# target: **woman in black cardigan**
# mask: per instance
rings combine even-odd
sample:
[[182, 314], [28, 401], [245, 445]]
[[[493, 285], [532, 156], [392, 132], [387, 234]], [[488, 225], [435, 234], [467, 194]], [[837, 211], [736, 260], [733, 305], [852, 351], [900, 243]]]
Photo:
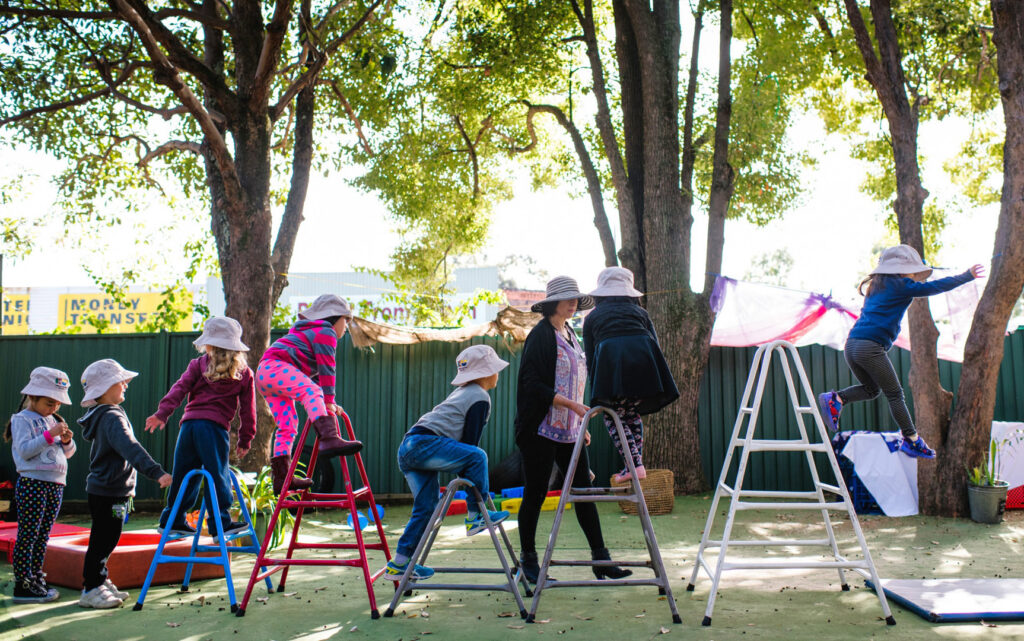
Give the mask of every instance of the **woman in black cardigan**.
[[[576, 281], [560, 275], [547, 284], [546, 298], [531, 307], [545, 316], [528, 334], [521, 359], [517, 388], [516, 442], [522, 453], [526, 477], [526, 484], [518, 518], [523, 572], [530, 582], [536, 583], [539, 571], [535, 540], [537, 524], [553, 467], [556, 463], [563, 472], [568, 468], [579, 430], [585, 429], [580, 420], [589, 409], [582, 401], [586, 379], [586, 366], [583, 351], [568, 321], [578, 309], [589, 309], [593, 301], [580, 293]], [[576, 517], [587, 538], [594, 560], [609, 560], [610, 556], [604, 542], [597, 510], [593, 503], [576, 503]], [[592, 484], [587, 449], [583, 447], [573, 480], [573, 487], [587, 487]], [[599, 578], [622, 578], [630, 575], [632, 571], [613, 566], [594, 567], [593, 572]]]

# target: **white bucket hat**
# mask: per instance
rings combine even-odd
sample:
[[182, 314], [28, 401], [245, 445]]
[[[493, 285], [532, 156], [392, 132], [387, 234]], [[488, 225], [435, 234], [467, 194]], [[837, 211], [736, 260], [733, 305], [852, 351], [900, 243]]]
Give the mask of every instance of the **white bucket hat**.
[[300, 319], [311, 320], [319, 320], [335, 316], [345, 317], [351, 319], [353, 315], [347, 302], [344, 298], [331, 294], [325, 294], [316, 298], [308, 308], [298, 314]]
[[22, 395], [39, 396], [53, 399], [63, 404], [72, 404], [68, 392], [70, 385], [68, 375], [60, 370], [48, 367], [38, 367], [32, 370], [29, 383], [21, 391]]
[[209, 345], [232, 351], [249, 351], [248, 347], [241, 341], [242, 328], [239, 322], [232, 318], [215, 316], [207, 320], [204, 325], [202, 334], [192, 343], [197, 347]]
[[492, 347], [485, 345], [473, 345], [463, 350], [456, 358], [458, 373], [451, 383], [452, 385], [459, 386], [474, 380], [487, 377], [499, 372], [506, 368], [510, 363], [500, 358]]
[[531, 306], [531, 311], [539, 313], [542, 311], [542, 307], [545, 303], [565, 300], [578, 299], [577, 311], [581, 311], [594, 307], [594, 300], [589, 296], [581, 293], [575, 279], [567, 276], [556, 276], [547, 283], [546, 290], [546, 297]]
[[925, 277], [930, 276], [933, 270], [925, 264], [917, 251], [911, 246], [903, 244], [887, 248], [881, 253], [878, 265], [870, 274], [915, 274], [923, 272], [927, 272]]
[[628, 297], [640, 297], [644, 294], [633, 287], [634, 275], [629, 269], [615, 266], [606, 268], [598, 275], [598, 288], [590, 292], [590, 296], [603, 297], [623, 296]]
[[97, 404], [96, 400], [104, 394], [114, 384], [130, 380], [138, 375], [138, 372], [126, 370], [116, 361], [112, 359], [102, 359], [92, 363], [84, 370], [81, 378], [84, 394], [81, 404], [82, 407], [90, 407]]

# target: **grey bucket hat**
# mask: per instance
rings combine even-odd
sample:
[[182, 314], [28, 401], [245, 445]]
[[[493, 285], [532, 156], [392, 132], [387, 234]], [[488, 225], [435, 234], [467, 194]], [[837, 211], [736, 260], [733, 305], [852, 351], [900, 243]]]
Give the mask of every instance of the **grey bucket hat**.
[[882, 252], [877, 266], [870, 274], [915, 274], [927, 271], [926, 277], [931, 275], [933, 269], [925, 264], [920, 255], [914, 248], [908, 245], [903, 244], [887, 248]]
[[37, 367], [32, 370], [28, 384], [21, 391], [22, 395], [39, 396], [53, 399], [63, 404], [72, 404], [68, 392], [70, 385], [68, 375], [60, 370], [48, 367]]
[[500, 358], [492, 347], [485, 345], [473, 345], [463, 350], [456, 358], [458, 372], [451, 384], [457, 386], [463, 385], [474, 380], [487, 377], [499, 372], [506, 368], [510, 363]]
[[325, 294], [316, 298], [308, 308], [298, 314], [300, 319], [311, 320], [319, 320], [336, 316], [341, 316], [351, 319], [353, 315], [347, 302], [344, 298], [331, 294]]
[[540, 313], [545, 303], [565, 300], [578, 299], [577, 311], [588, 310], [594, 306], [594, 300], [589, 296], [581, 293], [575, 279], [567, 276], [556, 276], [547, 283], [546, 290], [546, 297], [531, 306], [531, 311]]
[[634, 275], [629, 269], [615, 266], [606, 268], [598, 275], [598, 287], [590, 292], [590, 296], [603, 297], [621, 296], [630, 297], [640, 297], [644, 294], [633, 287]]
[[97, 404], [96, 400], [104, 394], [114, 384], [130, 380], [138, 375], [138, 372], [126, 370], [116, 361], [112, 359], [103, 359], [92, 363], [84, 370], [81, 378], [84, 394], [81, 404], [82, 407], [91, 407]]
[[241, 325], [233, 318], [216, 316], [207, 320], [204, 325], [202, 334], [193, 343], [197, 348], [202, 346], [209, 345], [231, 351], [249, 351], [248, 347], [241, 341], [242, 331]]

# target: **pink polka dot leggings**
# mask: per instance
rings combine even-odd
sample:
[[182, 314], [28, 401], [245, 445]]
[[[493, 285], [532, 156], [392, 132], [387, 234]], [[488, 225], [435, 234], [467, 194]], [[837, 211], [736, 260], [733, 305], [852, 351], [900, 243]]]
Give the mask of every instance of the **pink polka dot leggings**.
[[260, 362], [256, 374], [256, 387], [268, 404], [277, 424], [272, 456], [290, 455], [298, 429], [298, 417], [295, 406], [295, 399], [300, 402], [311, 420], [328, 415], [322, 388], [294, 366], [279, 360], [268, 359]]

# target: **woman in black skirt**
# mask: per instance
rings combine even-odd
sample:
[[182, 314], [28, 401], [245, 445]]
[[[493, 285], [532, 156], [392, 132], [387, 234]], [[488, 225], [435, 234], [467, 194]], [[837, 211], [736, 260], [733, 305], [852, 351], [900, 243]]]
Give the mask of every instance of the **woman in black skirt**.
[[[583, 351], [568, 321], [580, 309], [588, 309], [593, 306], [592, 300], [579, 292], [576, 280], [560, 275], [548, 283], [545, 299], [533, 305], [531, 309], [544, 315], [527, 337], [522, 355], [517, 388], [516, 442], [522, 453], [526, 479], [524, 494], [518, 517], [522, 567], [528, 580], [536, 584], [539, 571], [535, 540], [538, 517], [548, 489], [548, 483], [555, 463], [564, 473], [568, 468], [575, 443], [583, 426], [580, 418], [590, 409], [582, 403], [586, 381], [586, 365]], [[604, 542], [597, 510], [593, 503], [576, 503], [574, 511], [589, 543], [593, 560], [609, 560], [610, 556]], [[583, 448], [573, 479], [573, 487], [591, 487], [591, 477], [587, 449]], [[613, 566], [594, 566], [593, 571], [598, 578], [622, 578], [630, 575], [632, 571]]]
[[[598, 277], [598, 288], [589, 294], [596, 300], [596, 307], [585, 320], [583, 332], [592, 404], [608, 407], [618, 414], [623, 426], [627, 443], [621, 443], [612, 418], [605, 413], [604, 418], [610, 437], [624, 460], [627, 455], [631, 457], [639, 479], [647, 477], [642, 458], [643, 426], [640, 416], [656, 412], [680, 396], [661, 350], [654, 327], [646, 311], [639, 303], [640, 292], [633, 287], [633, 273], [623, 267], [608, 267]], [[613, 482], [622, 483], [629, 479], [628, 466], [612, 476]]]

